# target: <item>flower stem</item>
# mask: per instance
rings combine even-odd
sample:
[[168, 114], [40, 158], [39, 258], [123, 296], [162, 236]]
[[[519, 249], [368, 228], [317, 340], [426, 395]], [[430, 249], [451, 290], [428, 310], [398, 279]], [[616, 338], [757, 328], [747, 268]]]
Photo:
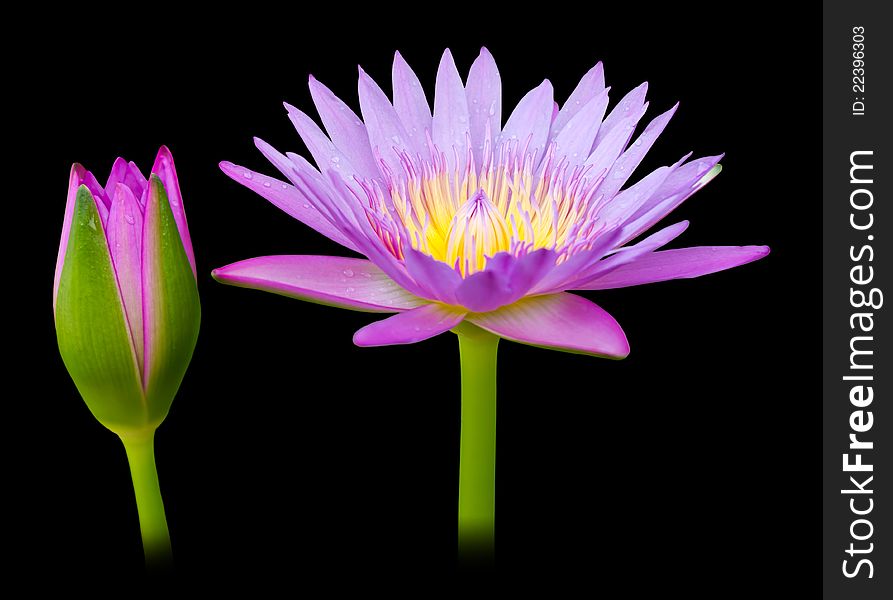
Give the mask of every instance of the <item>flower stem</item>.
[[147, 435], [121, 435], [129, 463], [135, 493], [147, 570], [152, 572], [165, 571], [171, 567], [171, 544], [158, 479], [154, 451], [154, 429]]
[[495, 489], [496, 411], [496, 365], [498, 337], [472, 325], [464, 323], [454, 330], [459, 340], [461, 375], [461, 421], [458, 519], [459, 531], [458, 538], [460, 559], [492, 561], [494, 545]]

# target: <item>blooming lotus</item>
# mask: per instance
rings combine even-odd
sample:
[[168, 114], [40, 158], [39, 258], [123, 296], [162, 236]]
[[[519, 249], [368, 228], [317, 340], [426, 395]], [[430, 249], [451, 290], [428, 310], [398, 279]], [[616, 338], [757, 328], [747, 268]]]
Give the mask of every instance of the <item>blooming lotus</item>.
[[559, 109], [548, 79], [525, 95], [503, 123], [500, 75], [491, 53], [483, 48], [463, 83], [450, 51], [444, 52], [436, 76], [433, 112], [417, 76], [397, 52], [392, 70], [392, 99], [360, 68], [359, 101], [362, 118], [312, 75], [308, 85], [325, 132], [304, 112], [286, 103], [287, 114], [313, 157], [315, 166], [295, 153], [281, 153], [258, 138], [255, 145], [286, 179], [277, 179], [228, 162], [220, 163], [224, 172], [313, 229], [365, 258], [322, 256], [269, 256], [245, 260], [213, 271], [217, 281], [358, 311], [396, 313], [357, 330], [353, 342], [366, 346], [414, 343], [451, 330], [459, 335], [463, 380], [463, 423], [460, 462], [460, 537], [486, 542], [492, 530], [493, 434], [495, 419], [495, 355], [498, 338], [554, 349], [619, 359], [630, 352], [626, 337], [617, 321], [595, 303], [570, 291], [602, 290], [704, 275], [750, 262], [768, 254], [766, 246], [715, 246], [660, 250], [683, 233], [689, 223], [682, 221], [640, 237], [718, 174], [720, 155], [692, 159], [690, 154], [627, 185], [634, 171], [675, 113], [677, 105], [653, 118], [637, 136], [633, 133], [646, 112], [646, 83], [632, 90], [608, 111], [609, 99], [601, 62], [590, 70]]
[[197, 339], [200, 317], [193, 251], [173, 160], [167, 147], [159, 150], [148, 181], [134, 164], [118, 158], [104, 187], [79, 164], [73, 164], [54, 281], [54, 314], [60, 354], [80, 394], [95, 417], [123, 440], [130, 463], [148, 562], [164, 561], [169, 551], [169, 539], [154, 461], [154, 432], [166, 416], [189, 363]]

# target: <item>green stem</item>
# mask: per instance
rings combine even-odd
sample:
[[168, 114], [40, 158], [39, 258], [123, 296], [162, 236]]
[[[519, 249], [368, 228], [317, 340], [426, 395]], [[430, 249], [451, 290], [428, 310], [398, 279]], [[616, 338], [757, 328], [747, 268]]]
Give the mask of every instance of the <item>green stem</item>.
[[171, 544], [158, 479], [154, 451], [154, 430], [147, 435], [120, 435], [125, 448], [131, 472], [138, 512], [146, 565], [150, 571], [166, 570], [171, 565]]
[[461, 423], [458, 521], [459, 531], [459, 557], [465, 559], [492, 560], [494, 545], [496, 419], [496, 365], [498, 337], [472, 325], [464, 324], [454, 330], [459, 340], [461, 375]]

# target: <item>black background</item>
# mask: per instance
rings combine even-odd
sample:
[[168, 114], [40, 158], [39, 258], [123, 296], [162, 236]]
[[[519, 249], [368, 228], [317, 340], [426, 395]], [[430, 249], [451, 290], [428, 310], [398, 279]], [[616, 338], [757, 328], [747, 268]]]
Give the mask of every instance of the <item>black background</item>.
[[355, 107], [357, 62], [388, 91], [393, 50], [400, 49], [431, 96], [442, 48], [451, 47], [463, 76], [483, 44], [493, 52], [503, 78], [503, 119], [524, 93], [548, 76], [561, 103], [592, 64], [602, 59], [614, 101], [643, 80], [649, 80], [650, 118], [681, 100], [680, 109], [636, 177], [692, 151], [698, 156], [726, 152], [723, 174], [672, 215], [693, 224], [675, 245], [769, 244], [773, 253], [761, 262], [699, 279], [586, 294], [614, 315], [628, 334], [633, 353], [623, 362], [608, 361], [501, 343], [499, 359], [497, 514], [498, 570], [506, 581], [580, 582], [596, 593], [609, 582], [634, 596], [647, 588], [709, 598], [730, 588], [746, 593], [815, 591], [819, 584], [819, 185], [819, 34], [817, 14], [789, 19], [761, 8], [719, 16], [715, 5], [654, 13], [629, 4], [594, 13], [532, 9], [527, 15], [485, 14], [480, 7], [439, 7], [446, 13], [354, 12], [346, 5], [321, 15], [239, 9], [194, 21], [159, 11], [102, 20], [91, 15], [33, 40], [43, 49], [18, 64], [28, 163], [38, 168], [39, 198], [21, 198], [32, 206], [27, 268], [28, 346], [10, 362], [12, 380], [27, 378], [13, 405], [25, 410], [8, 421], [10, 494], [18, 504], [12, 520], [16, 568], [77, 575], [89, 581], [142, 576], [137, 516], [122, 445], [88, 414], [57, 353], [51, 307], [51, 288], [70, 163], [80, 161], [103, 181], [119, 153], [148, 170], [159, 144], [168, 144], [176, 160], [198, 264], [203, 321], [196, 353], [170, 414], [156, 435], [157, 460], [179, 574], [208, 582], [286, 583], [290, 589], [421, 577], [432, 590], [455, 575], [455, 523], [458, 465], [459, 377], [456, 339], [449, 334], [415, 345], [362, 350], [351, 343], [352, 332], [377, 317], [219, 285], [210, 278], [211, 268], [265, 254], [348, 254], [220, 173], [216, 163], [225, 159], [273, 174], [250, 140], [256, 134], [280, 149], [307, 153], [280, 106], [283, 99], [315, 115], [305, 81], [310, 72]]

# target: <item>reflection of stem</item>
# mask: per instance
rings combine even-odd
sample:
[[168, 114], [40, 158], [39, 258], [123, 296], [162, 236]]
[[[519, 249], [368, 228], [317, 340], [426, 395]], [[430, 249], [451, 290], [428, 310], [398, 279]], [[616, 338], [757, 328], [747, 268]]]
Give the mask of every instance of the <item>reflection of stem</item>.
[[135, 435], [121, 436], [129, 462], [136, 499], [147, 569], [151, 571], [167, 570], [171, 565], [171, 544], [157, 474], [154, 452], [154, 430], [147, 435]]
[[494, 544], [496, 421], [496, 365], [498, 337], [471, 325], [464, 324], [455, 330], [459, 339], [461, 374], [461, 425], [458, 524], [459, 528], [459, 558], [492, 560]]

